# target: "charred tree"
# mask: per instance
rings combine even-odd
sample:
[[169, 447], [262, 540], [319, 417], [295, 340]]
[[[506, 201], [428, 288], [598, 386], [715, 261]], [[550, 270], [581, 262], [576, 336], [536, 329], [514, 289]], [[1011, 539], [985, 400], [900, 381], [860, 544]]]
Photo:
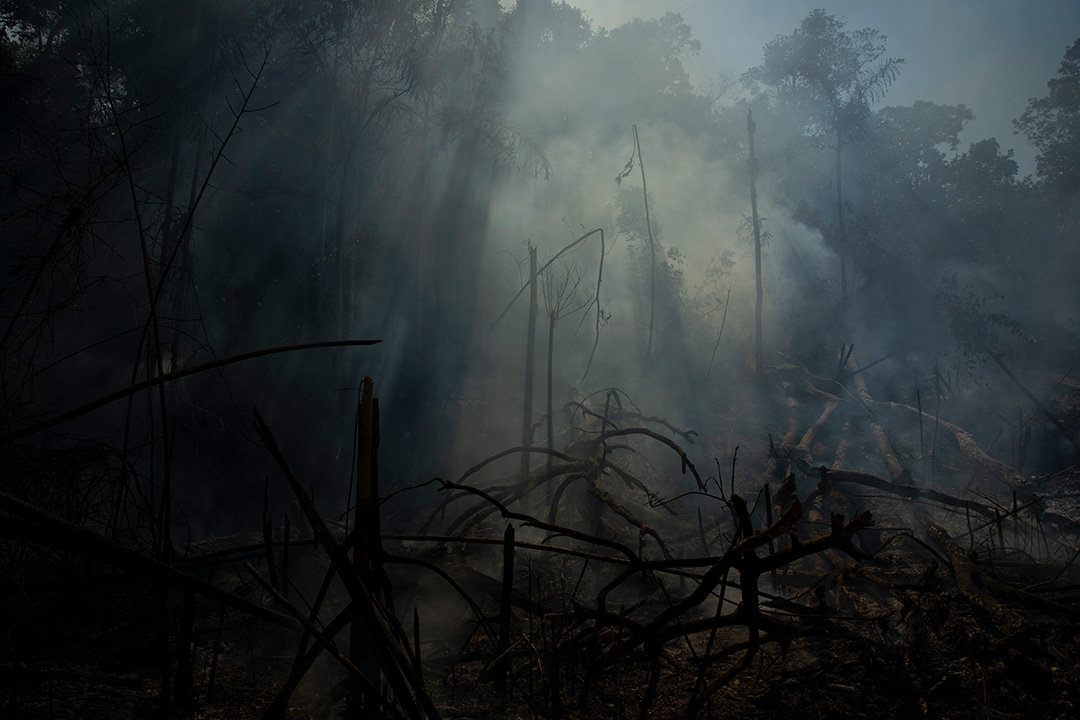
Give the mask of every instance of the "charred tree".
[[[530, 243], [528, 247], [530, 258], [530, 304], [526, 343], [524, 394], [522, 430], [522, 447], [528, 447], [531, 443], [531, 420], [533, 412], [533, 389], [536, 323], [538, 311], [537, 278], [537, 250]], [[523, 483], [528, 482], [530, 463], [530, 456], [527, 451], [522, 454], [520, 474]]]
[[754, 136], [756, 125], [752, 118], [752, 111], [747, 111], [747, 124], [749, 143], [750, 192], [753, 229], [755, 274], [755, 326], [754, 357], [755, 373], [761, 373], [763, 362], [763, 335], [762, 320], [763, 290], [761, 260], [761, 243], [760, 222], [758, 214], [756, 181], [758, 172], [758, 167], [754, 147]]

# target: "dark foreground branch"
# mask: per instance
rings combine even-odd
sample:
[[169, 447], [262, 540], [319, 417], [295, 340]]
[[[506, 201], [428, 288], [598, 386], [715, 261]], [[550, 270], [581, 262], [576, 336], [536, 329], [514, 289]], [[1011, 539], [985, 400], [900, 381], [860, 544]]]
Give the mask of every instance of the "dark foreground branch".
[[51, 428], [97, 409], [145, 390], [195, 374], [232, 364], [275, 354], [322, 348], [377, 345], [382, 340], [340, 340], [298, 344], [263, 349], [211, 361], [179, 370], [137, 383], [99, 398], [83, 405], [21, 429], [0, 435], [0, 444], [10, 442]]
[[0, 492], [0, 509], [42, 530], [42, 534], [34, 539], [37, 542], [111, 565], [146, 574], [171, 584], [191, 590], [209, 599], [218, 601], [249, 616], [290, 628], [296, 626], [288, 617], [226, 591], [159, 561], [145, 556], [93, 531], [70, 522], [22, 500]]

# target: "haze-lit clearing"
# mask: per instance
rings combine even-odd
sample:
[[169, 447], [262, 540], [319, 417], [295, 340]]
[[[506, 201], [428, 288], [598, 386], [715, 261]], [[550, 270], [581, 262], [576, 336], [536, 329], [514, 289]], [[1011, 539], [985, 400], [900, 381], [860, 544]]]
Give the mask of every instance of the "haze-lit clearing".
[[1080, 283], [1080, 6], [1075, 2], [722, 0], [195, 0], [0, 0], [0, 168], [2, 410], [0, 417], [1, 711], [12, 717], [142, 717], [154, 712], [195, 717], [915, 717], [1070, 716], [1080, 675], [1076, 587], [1080, 586]]

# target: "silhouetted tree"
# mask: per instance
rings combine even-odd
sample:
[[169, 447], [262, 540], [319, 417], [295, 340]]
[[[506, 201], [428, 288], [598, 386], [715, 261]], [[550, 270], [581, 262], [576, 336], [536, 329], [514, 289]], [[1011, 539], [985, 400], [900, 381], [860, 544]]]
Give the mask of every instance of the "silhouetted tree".
[[807, 132], [834, 138], [835, 174], [838, 252], [841, 266], [840, 274], [842, 317], [845, 322], [848, 313], [847, 244], [846, 213], [842, 182], [844, 144], [862, 141], [867, 129], [871, 105], [882, 97], [896, 78], [903, 59], [885, 57], [885, 37], [871, 28], [848, 33], [843, 22], [819, 9], [811, 12], [792, 35], [777, 37], [765, 46], [763, 64], [747, 72], [747, 79], [773, 87], [781, 103], [804, 108], [808, 115]]
[[1053, 188], [1063, 208], [1080, 197], [1080, 39], [1076, 39], [1066, 51], [1056, 77], [1046, 82], [1049, 92], [1041, 98], [1032, 98], [1023, 114], [1014, 123], [1017, 130], [1025, 135], [1039, 150], [1036, 160], [1038, 176]]

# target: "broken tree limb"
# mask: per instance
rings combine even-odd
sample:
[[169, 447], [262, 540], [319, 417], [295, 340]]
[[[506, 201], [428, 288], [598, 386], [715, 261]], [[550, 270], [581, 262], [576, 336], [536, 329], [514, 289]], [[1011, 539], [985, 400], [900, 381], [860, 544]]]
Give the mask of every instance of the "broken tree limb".
[[[288, 710], [289, 702], [293, 693], [323, 651], [324, 646], [318, 643], [309, 648], [307, 644], [313, 635], [308, 626], [314, 627], [318, 616], [318, 606], [308, 614], [308, 624], [304, 624], [304, 633], [287, 679], [263, 713], [263, 720], [284, 720]], [[324, 625], [321, 631], [324, 639], [332, 641], [335, 636], [349, 625], [352, 617], [349, 607], [330, 622]]]
[[705, 574], [697, 588], [682, 599], [662, 611], [639, 632], [633, 634], [627, 641], [627, 648], [635, 647], [654, 635], [676, 618], [698, 606], [708, 598], [727, 572], [746, 555], [791, 531], [802, 514], [802, 504], [796, 502], [782, 514], [780, 518], [771, 526], [732, 545]]
[[560, 535], [611, 548], [623, 553], [635, 565], [640, 566], [642, 561], [635, 552], [625, 545], [621, 543], [578, 531], [571, 528], [547, 523], [527, 514], [511, 511], [506, 506], [484, 491], [473, 487], [441, 480], [442, 488], [462, 490], [479, 496], [496, 508], [504, 519], [521, 521], [525, 526], [534, 527]]
[[868, 474], [842, 470], [834, 470], [821, 466], [817, 470], [823, 481], [808, 499], [808, 502], [822, 492], [826, 491], [832, 484], [847, 483], [878, 489], [902, 498], [927, 500], [947, 506], [966, 510], [971, 509], [988, 518], [994, 518], [994, 508], [959, 498], [934, 490], [903, 483], [895, 483]]
[[810, 453], [813, 445], [813, 441], [817, 432], [826, 425], [832, 414], [839, 407], [840, 403], [837, 399], [828, 399], [825, 407], [819, 416], [811, 426], [805, 432], [796, 447], [806, 453]]
[[[580, 464], [582, 461], [560, 452], [545, 447], [533, 446], [518, 446], [495, 454], [474, 465], [467, 470], [458, 478], [457, 483], [464, 483], [465, 479], [481, 470], [488, 465], [502, 458], [519, 453], [545, 453], [575, 465]], [[435, 509], [421, 528], [420, 532], [425, 533], [436, 518], [444, 513], [447, 506], [453, 501], [465, 497], [466, 493], [452, 493], [440, 502], [439, 506]], [[552, 473], [563, 474], [574, 470], [565, 470], [555, 473], [561, 469], [556, 467], [552, 469]], [[442, 483], [441, 479], [436, 478], [431, 481]]]
[[[587, 474], [595, 471], [595, 463], [583, 460], [571, 464], [552, 466], [551, 470], [545, 470], [529, 479], [527, 483], [518, 483], [508, 488], [494, 488], [489, 491], [493, 498], [498, 492], [501, 505], [507, 506], [523, 498], [538, 488], [549, 483], [560, 475]], [[471, 532], [485, 519], [495, 511], [493, 506], [482, 501], [470, 507], [445, 528], [446, 532], [455, 532], [460, 525], [462, 532]]]
[[882, 460], [891, 479], [895, 482], [903, 482], [910, 479], [911, 473], [901, 464], [879, 419], [872, 411], [869, 406], [873, 399], [867, 388], [864, 375], [858, 372], [858, 365], [855, 359], [851, 355], [849, 351], [846, 367], [854, 377], [854, 382], [858, 391], [858, 395], [864, 406], [869, 417], [871, 432]]
[[951, 563], [958, 590], [973, 602], [1001, 619], [1011, 613], [995, 596], [1003, 596], [1045, 613], [1070, 617], [1075, 615], [1076, 609], [1067, 605], [1049, 600], [1038, 595], [1008, 585], [979, 569], [974, 559], [959, 546], [943, 527], [931, 518], [926, 521], [926, 532], [935, 543], [945, 551]]
[[647, 523], [615, 500], [603, 487], [598, 474], [593, 476], [593, 481], [589, 490], [591, 494], [630, 524], [638, 529], [640, 534], [652, 537], [656, 542], [665, 558], [670, 560], [674, 559], [660, 535]]
[[[949, 433], [956, 443], [957, 450], [972, 467], [983, 471], [990, 477], [997, 479], [1011, 489], [1015, 489], [1023, 502], [1027, 502], [1034, 498], [1029, 482], [1014, 469], [992, 457], [982, 450], [973, 436], [962, 428], [923, 411], [922, 416], [928, 420], [934, 421], [938, 428]], [[920, 413], [917, 409], [905, 404], [885, 401], [881, 402], [875, 401], [875, 405], [881, 408], [894, 409], [913, 414]]]
[[439, 714], [421, 681], [414, 673], [412, 663], [394, 635], [378, 601], [355, 572], [351, 561], [311, 499], [303, 485], [290, 468], [270, 430], [256, 408], [253, 412], [255, 430], [287, 480], [304, 512], [318, 540], [325, 548], [332, 565], [345, 585], [373, 639], [383, 660], [383, 668], [392, 689], [401, 703], [410, 703], [414, 697], [429, 718], [438, 718]]
[[[281, 595], [264, 576], [246, 560], [243, 565], [252, 576], [274, 600], [289, 612], [311, 635], [322, 648], [326, 652], [347, 670], [350, 676], [361, 685], [374, 698], [379, 699], [384, 711], [388, 712], [394, 717], [403, 718], [399, 710], [391, 703], [386, 702], [375, 681], [367, 676], [349, 659], [340, 653], [331, 640], [324, 635], [304, 614]], [[416, 713], [410, 713], [410, 717], [423, 717]]]
[[633, 435], [644, 435], [654, 439], [668, 446], [679, 455], [681, 462], [683, 475], [689, 469], [695, 480], [699, 490], [704, 491], [705, 487], [695, 466], [686, 453], [680, 446], [669, 438], [646, 428], [626, 428], [605, 431], [599, 434], [597, 441], [602, 443], [613, 437]]
[[1080, 457], [1080, 442], [1074, 434], [1021, 382], [1005, 364], [999, 354], [984, 348], [989, 356], [1018, 388], [1023, 392], [1073, 447]]
[[851, 378], [867, 371], [880, 363], [884, 362], [905, 351], [906, 348], [901, 348], [871, 362], [866, 365], [838, 378], [837, 381], [842, 383]]

